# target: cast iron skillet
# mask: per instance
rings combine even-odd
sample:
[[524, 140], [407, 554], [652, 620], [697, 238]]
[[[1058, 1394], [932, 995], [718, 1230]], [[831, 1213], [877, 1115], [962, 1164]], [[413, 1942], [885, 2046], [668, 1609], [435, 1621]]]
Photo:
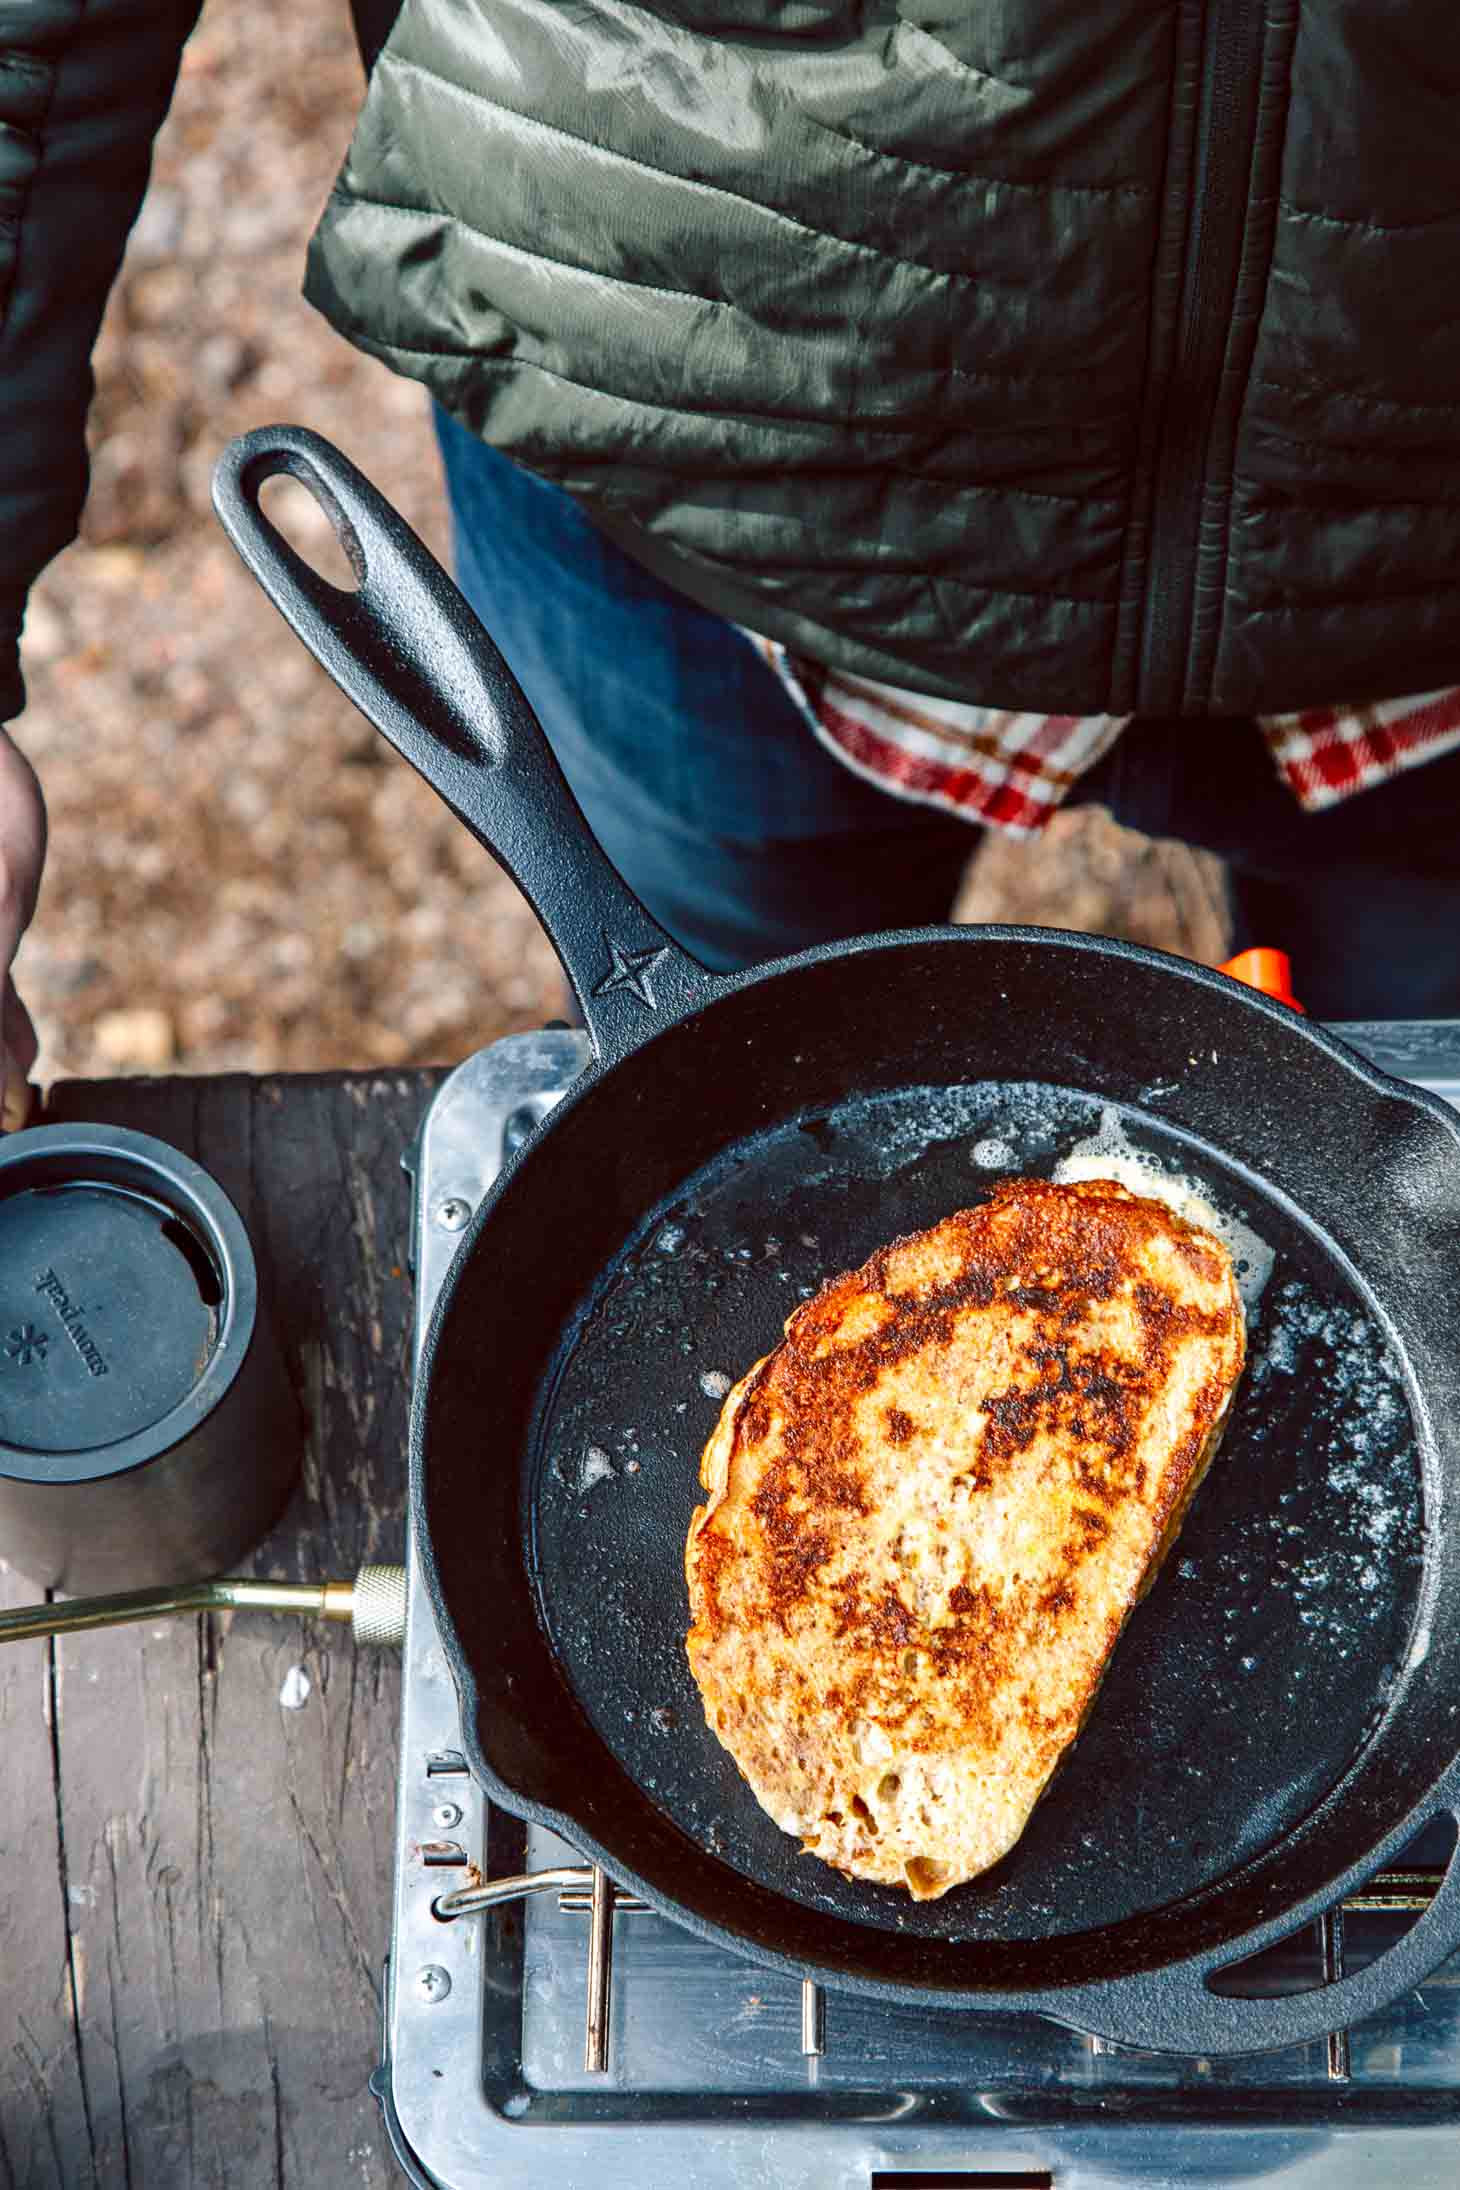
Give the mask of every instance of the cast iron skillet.
[[[214, 484], [221, 521], [261, 584], [325, 668], [525, 889], [571, 975], [596, 1059], [475, 1214], [435, 1313], [414, 1403], [411, 1467], [415, 1539], [458, 1686], [471, 1765], [494, 1801], [554, 1827], [676, 1921], [769, 1964], [895, 2000], [1027, 2010], [1136, 2046], [1212, 2054], [1288, 2045], [1364, 2016], [1417, 1982], [1460, 1943], [1460, 1864], [1407, 1936], [1369, 1966], [1323, 1989], [1272, 1999], [1221, 1992], [1223, 1970], [1310, 1920], [1460, 1801], [1460, 1409], [1460, 1124], [1444, 1105], [1382, 1076], [1322, 1030], [1210, 970], [1132, 947], [1048, 931], [974, 927], [873, 935], [725, 979], [710, 976], [655, 925], [598, 850], [503, 659], [424, 547], [356, 470], [319, 436], [291, 427], [254, 432], [225, 451]], [[990, 1878], [926, 1905], [830, 1873], [767, 1820], [706, 1728], [684, 1661], [682, 1551], [701, 1450], [726, 1383], [769, 1347], [799, 1295], [885, 1241], [978, 1197], [1001, 1171], [1042, 1171], [1102, 1124], [1189, 1177], [1275, 1249], [1241, 1405], [1175, 1553], [1121, 1642], [1093, 1717], [1017, 1848]], [[328, 513], [360, 581], [346, 593], [315, 575], [259, 510], [260, 485], [282, 471], [302, 479]]]

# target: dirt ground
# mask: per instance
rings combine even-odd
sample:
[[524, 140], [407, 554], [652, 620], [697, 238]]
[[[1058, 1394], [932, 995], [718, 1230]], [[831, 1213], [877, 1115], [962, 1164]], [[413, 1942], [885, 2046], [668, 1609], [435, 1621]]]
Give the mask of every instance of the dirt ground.
[[[24, 654], [32, 699], [17, 733], [41, 770], [53, 838], [46, 890], [17, 972], [42, 1034], [41, 1079], [129, 1070], [254, 1070], [439, 1062], [554, 1013], [559, 998], [553, 959], [521, 897], [320, 674], [243, 571], [210, 514], [208, 471], [225, 439], [258, 423], [299, 420], [340, 441], [444, 554], [443, 505], [421, 391], [346, 347], [298, 297], [304, 244], [347, 142], [362, 83], [343, 0], [209, 0], [157, 152], [153, 180], [100, 340], [92, 421], [93, 485], [81, 540], [51, 568], [34, 595]], [[1204, 857], [1137, 839], [1092, 813], [1058, 820], [1037, 846], [989, 844], [973, 862], [960, 916], [1030, 920], [1128, 936], [1212, 960], [1223, 954], [1221, 873]]]

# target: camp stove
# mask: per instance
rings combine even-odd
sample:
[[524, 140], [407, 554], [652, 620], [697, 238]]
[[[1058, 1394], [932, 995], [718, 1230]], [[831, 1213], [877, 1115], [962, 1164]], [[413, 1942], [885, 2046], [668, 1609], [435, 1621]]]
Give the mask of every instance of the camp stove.
[[[429, 2190], [855, 2190], [1220, 2185], [1267, 2179], [1291, 2190], [1453, 2189], [1460, 2180], [1460, 1955], [1383, 2015], [1322, 2041], [1267, 2055], [1217, 2061], [1133, 2053], [1039, 2020], [894, 2006], [831, 1992], [758, 1967], [647, 1911], [546, 1829], [525, 1827], [485, 1801], [464, 1764], [460, 1709], [410, 1546], [393, 1926], [385, 1993], [384, 2063], [372, 2082], [405, 2177]], [[588, 1046], [577, 1032], [553, 1030], [502, 1040], [464, 1062], [436, 1093], [408, 1166], [415, 1178], [416, 1355], [457, 1243], [506, 1154], [541, 1122], [584, 1065]], [[1253, 1989], [1304, 1990], [1370, 1960], [1426, 1902], [1449, 1850], [1423, 1840], [1341, 1911], [1251, 1967]], [[1339, 1031], [1382, 1066], [1460, 1103], [1460, 1021], [1342, 1027]]]

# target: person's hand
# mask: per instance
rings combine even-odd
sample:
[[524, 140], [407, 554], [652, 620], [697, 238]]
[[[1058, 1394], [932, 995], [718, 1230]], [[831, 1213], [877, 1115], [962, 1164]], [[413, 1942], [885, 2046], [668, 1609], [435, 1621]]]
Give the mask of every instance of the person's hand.
[[38, 1045], [32, 1022], [16, 990], [11, 970], [16, 950], [34, 912], [45, 854], [46, 822], [44, 803], [36, 774], [4, 729], [0, 726], [0, 1130], [9, 1131], [24, 1125], [29, 1110], [28, 1073], [35, 1061]]

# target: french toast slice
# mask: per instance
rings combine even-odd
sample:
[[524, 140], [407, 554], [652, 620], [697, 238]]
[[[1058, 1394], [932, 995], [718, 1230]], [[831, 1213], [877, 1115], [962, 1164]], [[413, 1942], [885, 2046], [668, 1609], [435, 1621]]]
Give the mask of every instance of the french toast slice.
[[1014, 1180], [924, 1232], [892, 1243], [793, 1313], [781, 1343], [733, 1388], [706, 1448], [685, 1557], [692, 1617], [686, 1648], [709, 1722], [769, 1815], [809, 1851], [849, 1875], [933, 1899], [986, 1870], [1009, 1852], [1089, 1711], [1124, 1624], [1157, 1573], [1216, 1448], [1244, 1360], [1244, 1320], [1231, 1258], [1215, 1236], [1110, 1180]]

